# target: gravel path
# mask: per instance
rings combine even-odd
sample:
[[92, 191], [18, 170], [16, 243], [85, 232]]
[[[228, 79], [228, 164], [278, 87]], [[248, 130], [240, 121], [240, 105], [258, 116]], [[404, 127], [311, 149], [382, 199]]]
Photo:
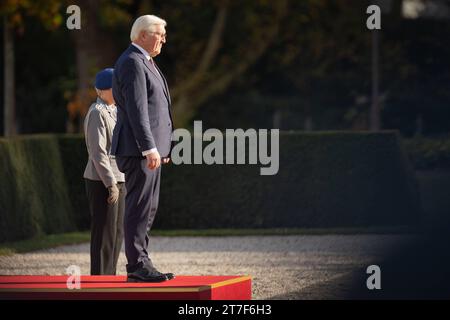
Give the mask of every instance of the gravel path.
[[[361, 267], [365, 269], [368, 265], [380, 263], [384, 254], [410, 240], [412, 236], [400, 235], [309, 235], [305, 236], [257, 236], [235, 237], [151, 237], [152, 259], [156, 268], [164, 272], [172, 272], [179, 275], [252, 275], [253, 299], [339, 299], [349, 287], [352, 276], [360, 277]], [[5, 275], [28, 274], [39, 274], [58, 275], [65, 274], [67, 267], [72, 264], [80, 266], [82, 274], [89, 274], [89, 243], [8, 256], [0, 256], [0, 274]], [[125, 268], [126, 260], [122, 251], [119, 261], [118, 274], [126, 274]]]

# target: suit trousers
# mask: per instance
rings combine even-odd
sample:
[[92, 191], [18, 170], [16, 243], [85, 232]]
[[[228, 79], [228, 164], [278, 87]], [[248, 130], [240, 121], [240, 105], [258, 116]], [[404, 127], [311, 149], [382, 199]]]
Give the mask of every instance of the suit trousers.
[[116, 156], [116, 162], [120, 171], [125, 174], [125, 181], [127, 192], [125, 203], [124, 230], [125, 250], [128, 263], [127, 266], [127, 272], [132, 272], [140, 266], [145, 265], [153, 266], [149, 254], [149, 238], [148, 233], [152, 226], [158, 206], [159, 198], [161, 171], [161, 166], [153, 170], [147, 169], [147, 162], [146, 158], [140, 157], [126, 157]]
[[86, 191], [90, 209], [91, 219], [91, 237], [90, 248], [91, 270], [91, 275], [115, 275], [117, 264], [123, 241], [123, 224], [125, 204], [125, 197], [126, 191], [124, 183], [118, 183], [117, 186], [119, 190], [119, 197], [117, 202], [113, 204], [108, 204], [107, 201], [109, 194], [108, 190], [101, 181], [96, 181], [85, 179]]

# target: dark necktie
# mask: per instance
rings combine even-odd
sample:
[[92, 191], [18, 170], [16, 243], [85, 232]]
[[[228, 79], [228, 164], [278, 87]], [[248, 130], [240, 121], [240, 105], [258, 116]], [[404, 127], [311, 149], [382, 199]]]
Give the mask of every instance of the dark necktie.
[[153, 59], [153, 57], [152, 59], [151, 56], [149, 61], [151, 65], [156, 73], [161, 79], [162, 81], [162, 77], [157, 68]]

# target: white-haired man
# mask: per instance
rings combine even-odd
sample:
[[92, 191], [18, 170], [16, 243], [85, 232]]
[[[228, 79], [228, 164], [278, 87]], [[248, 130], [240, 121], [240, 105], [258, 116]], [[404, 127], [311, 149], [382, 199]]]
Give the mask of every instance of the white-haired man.
[[132, 42], [116, 62], [113, 80], [113, 93], [118, 109], [117, 123], [114, 131], [111, 152], [115, 156], [118, 167], [125, 175], [127, 193], [125, 204], [124, 231], [128, 281], [133, 282], [159, 282], [169, 280], [175, 276], [171, 273], [162, 273], [155, 269], [149, 256], [149, 234], [158, 206], [161, 171], [161, 164], [170, 162], [171, 138], [173, 130], [173, 123], [170, 109], [171, 103], [167, 82], [161, 71], [152, 59], [159, 54], [163, 45], [166, 41], [166, 22], [161, 18], [151, 15], [146, 15], [138, 18], [133, 24], [130, 36]]

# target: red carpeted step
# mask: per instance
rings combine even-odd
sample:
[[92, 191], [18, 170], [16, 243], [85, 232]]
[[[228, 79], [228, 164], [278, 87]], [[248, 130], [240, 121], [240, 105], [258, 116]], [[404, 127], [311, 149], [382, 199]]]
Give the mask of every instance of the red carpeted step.
[[70, 276], [0, 276], [0, 299], [145, 299], [155, 299], [159, 300], [170, 299], [207, 300], [246, 300], [251, 299], [251, 278], [247, 276], [178, 276], [172, 280], [160, 283], [126, 283], [126, 276], [80, 276], [80, 289], [68, 289], [67, 282]]

